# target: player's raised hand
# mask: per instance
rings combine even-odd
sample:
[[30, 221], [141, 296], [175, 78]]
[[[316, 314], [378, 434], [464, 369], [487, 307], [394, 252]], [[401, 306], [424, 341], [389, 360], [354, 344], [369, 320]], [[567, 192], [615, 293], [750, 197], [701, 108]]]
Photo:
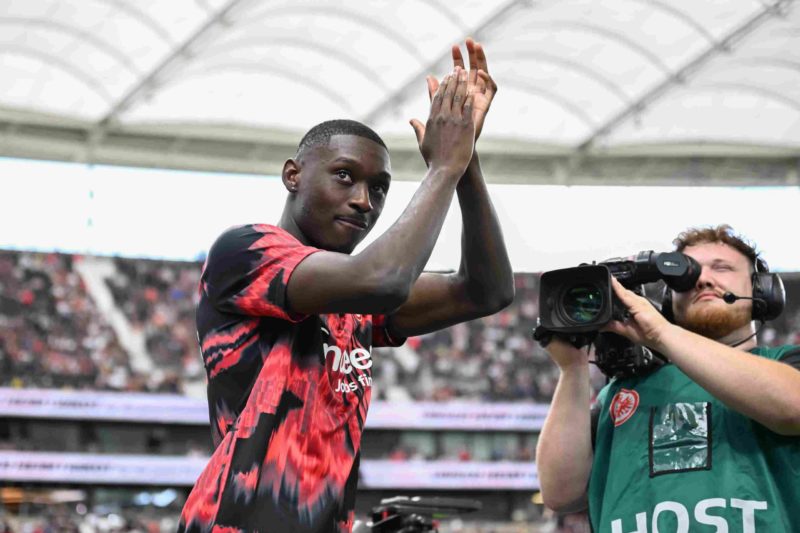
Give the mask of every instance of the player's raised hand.
[[[480, 43], [468, 37], [466, 45], [469, 61], [469, 82], [468, 89], [474, 93], [473, 118], [475, 125], [475, 140], [479, 137], [487, 114], [497, 90], [497, 85], [489, 73], [488, 64], [484, 48]], [[465, 66], [459, 46], [453, 45], [452, 52], [454, 66]]]
[[429, 119], [424, 127], [418, 120], [410, 121], [415, 131], [422, 155], [429, 168], [444, 170], [448, 172], [458, 172], [459, 177], [464, 172], [472, 156], [475, 132], [473, 103], [474, 95], [468, 92], [468, 76], [464, 69], [458, 67], [443, 79], [432, 98]]
[[[497, 85], [489, 73], [487, 60], [483, 46], [469, 37], [466, 42], [469, 61], [468, 82], [468, 91], [474, 94], [473, 115], [475, 126], [475, 140], [479, 138], [487, 114], [497, 90]], [[458, 67], [465, 68], [462, 54], [459, 45], [453, 45], [451, 50], [454, 68]], [[431, 100], [439, 87], [439, 82], [432, 76], [426, 77], [429, 96]]]

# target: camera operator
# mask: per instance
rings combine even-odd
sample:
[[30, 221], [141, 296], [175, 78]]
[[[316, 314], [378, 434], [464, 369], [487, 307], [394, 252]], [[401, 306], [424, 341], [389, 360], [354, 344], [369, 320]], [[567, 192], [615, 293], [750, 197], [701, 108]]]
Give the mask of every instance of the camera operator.
[[767, 269], [755, 249], [724, 224], [715, 228], [689, 229], [674, 241], [677, 250], [695, 259], [703, 268], [694, 289], [681, 293], [667, 290], [663, 315], [646, 299], [626, 289], [612, 277], [614, 292], [629, 312], [625, 321], [611, 321], [604, 329], [665, 355], [669, 362], [648, 375], [613, 380], [601, 390], [591, 412], [588, 354], [555, 336], [546, 348], [560, 370], [558, 385], [538, 443], [537, 462], [544, 505], [562, 513], [588, 508], [593, 531], [600, 533], [691, 532], [699, 531], [800, 532], [800, 514], [796, 509], [800, 496], [800, 349], [790, 346], [774, 348], [757, 346], [753, 318], [763, 320], [768, 302], [761, 297], [761, 286], [754, 300], [753, 281]]

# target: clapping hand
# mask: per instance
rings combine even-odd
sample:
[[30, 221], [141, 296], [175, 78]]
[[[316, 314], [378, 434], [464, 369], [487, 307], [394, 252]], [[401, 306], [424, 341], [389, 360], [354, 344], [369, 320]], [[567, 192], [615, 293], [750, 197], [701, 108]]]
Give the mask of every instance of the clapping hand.
[[[466, 44], [469, 60], [467, 91], [473, 96], [473, 120], [475, 127], [475, 141], [479, 138], [487, 114], [493, 99], [497, 91], [497, 85], [488, 73], [488, 65], [484, 49], [480, 43], [468, 37]], [[425, 133], [425, 125], [417, 119], [412, 119], [410, 122], [415, 132], [419, 144], [422, 145]], [[462, 54], [458, 45], [453, 45], [452, 51], [453, 67], [465, 68]], [[426, 77], [429, 96], [432, 100], [440, 85], [436, 78], [432, 76]]]

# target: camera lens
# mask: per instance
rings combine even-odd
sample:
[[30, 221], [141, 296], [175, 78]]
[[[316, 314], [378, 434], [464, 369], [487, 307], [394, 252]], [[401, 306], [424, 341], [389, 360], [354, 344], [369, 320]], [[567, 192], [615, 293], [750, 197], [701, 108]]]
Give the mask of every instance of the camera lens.
[[596, 319], [602, 310], [604, 301], [602, 293], [598, 287], [588, 284], [580, 284], [567, 288], [564, 293], [561, 300], [562, 308], [568, 319], [578, 324], [586, 324], [591, 322]]

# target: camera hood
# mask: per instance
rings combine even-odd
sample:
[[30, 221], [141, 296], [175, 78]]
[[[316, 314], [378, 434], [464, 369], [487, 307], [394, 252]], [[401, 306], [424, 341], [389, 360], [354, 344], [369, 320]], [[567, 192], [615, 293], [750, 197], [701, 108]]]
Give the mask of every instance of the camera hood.
[[610, 270], [604, 264], [581, 266], [550, 271], [542, 274], [540, 294], [540, 325], [549, 330], [555, 332], [580, 333], [597, 331], [612, 319], [613, 309], [613, 300]]

